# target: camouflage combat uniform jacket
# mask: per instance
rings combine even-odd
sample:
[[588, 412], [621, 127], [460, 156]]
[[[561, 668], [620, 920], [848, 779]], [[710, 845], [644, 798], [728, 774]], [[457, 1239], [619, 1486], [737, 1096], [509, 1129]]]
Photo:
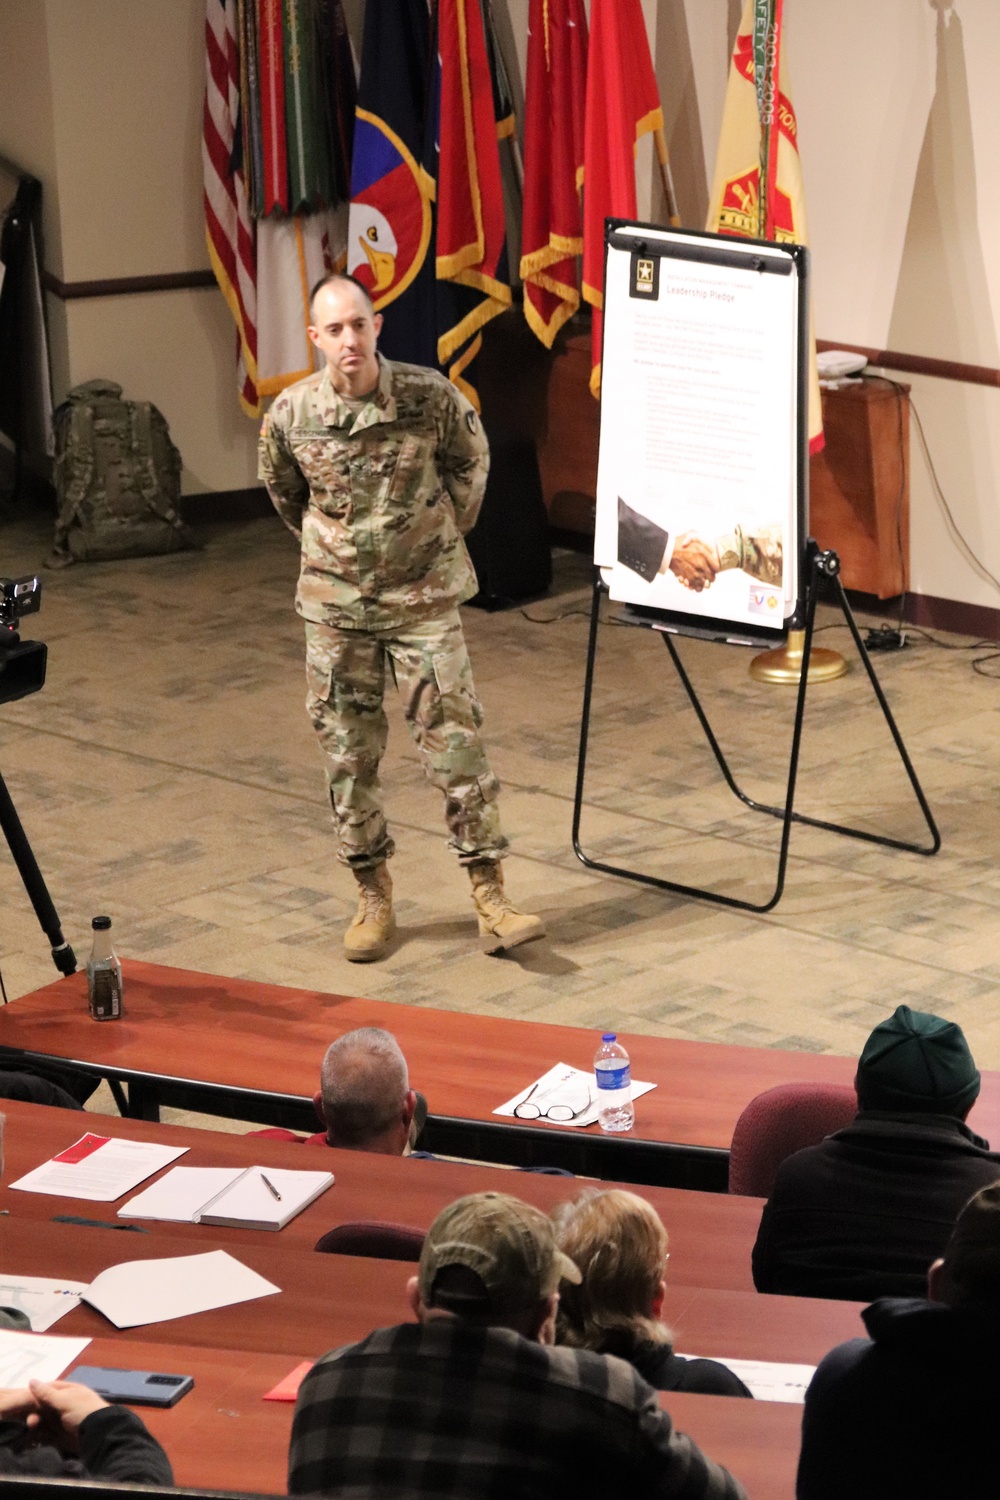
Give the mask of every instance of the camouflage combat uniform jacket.
[[295, 609], [306, 620], [339, 628], [384, 630], [439, 616], [477, 593], [476, 576], [462, 537], [474, 524], [483, 498], [489, 461], [487, 440], [472, 405], [441, 375], [425, 368], [379, 358], [380, 380], [371, 398], [357, 416], [337, 393], [326, 369], [295, 384], [277, 397], [264, 423], [259, 444], [259, 473], [279, 514], [303, 545]]
[[783, 540], [783, 528], [779, 525], [760, 527], [753, 535], [744, 532], [740, 527], [716, 540], [720, 561], [720, 571], [741, 569], [754, 579], [776, 587], [781, 587], [783, 574], [782, 544]]

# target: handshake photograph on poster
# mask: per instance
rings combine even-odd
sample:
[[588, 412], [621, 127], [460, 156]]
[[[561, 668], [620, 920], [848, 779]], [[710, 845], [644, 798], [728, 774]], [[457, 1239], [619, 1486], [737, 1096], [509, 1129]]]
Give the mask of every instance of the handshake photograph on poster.
[[671, 571], [683, 586], [697, 592], [711, 586], [722, 567], [717, 544], [700, 536], [694, 531], [688, 531], [678, 537], [668, 558], [666, 551], [658, 571], [661, 575]]
[[711, 587], [720, 572], [741, 569], [757, 581], [777, 587], [782, 584], [783, 528], [780, 524], [770, 524], [745, 531], [740, 526], [715, 538], [704, 536], [695, 530], [687, 530], [671, 542], [670, 532], [634, 510], [618, 497], [618, 561], [648, 582], [670, 571], [685, 588], [699, 593]]

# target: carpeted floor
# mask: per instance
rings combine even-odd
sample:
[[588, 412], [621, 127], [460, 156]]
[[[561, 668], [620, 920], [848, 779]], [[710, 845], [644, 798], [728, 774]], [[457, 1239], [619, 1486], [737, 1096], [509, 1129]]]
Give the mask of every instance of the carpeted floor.
[[[510, 836], [507, 886], [525, 908], [543, 913], [550, 937], [502, 960], [480, 955], [466, 880], [445, 848], [438, 794], [425, 783], [395, 702], [383, 780], [399, 849], [393, 868], [401, 929], [397, 948], [381, 965], [347, 965], [339, 937], [353, 910], [352, 882], [335, 861], [318, 752], [305, 716], [302, 629], [291, 607], [297, 566], [294, 542], [275, 519], [206, 528], [201, 552], [44, 572], [43, 609], [24, 632], [49, 643], [49, 680], [41, 693], [0, 709], [0, 764], [71, 942], [85, 958], [92, 914], [110, 912], [120, 952], [150, 961], [416, 1004], [726, 1042], [855, 1053], [872, 1025], [901, 1001], [960, 1020], [982, 1066], [1000, 1068], [999, 683], [971, 671], [972, 652], [918, 644], [876, 662], [945, 840], [937, 858], [894, 852], [810, 829], [795, 830], [785, 898], [771, 915], [742, 914], [587, 872], [572, 854], [570, 833], [589, 602], [588, 559], [560, 551], [551, 595], [519, 612], [463, 611]], [[772, 884], [779, 826], [740, 807], [721, 781], [657, 636], [608, 624], [601, 632], [583, 843], [592, 855], [761, 900]], [[922, 836], [920, 815], [860, 669], [810, 693], [800, 781], [800, 809], [913, 839]], [[687, 642], [680, 647], [739, 775], [753, 795], [777, 798], [784, 783], [794, 694], [752, 682], [746, 649]], [[0, 957], [10, 997], [55, 978], [44, 940], [8, 853], [0, 847]], [[39, 570], [50, 540], [47, 518], [33, 515], [2, 524], [3, 574]], [[831, 628], [821, 641], [849, 650], [846, 630]]]

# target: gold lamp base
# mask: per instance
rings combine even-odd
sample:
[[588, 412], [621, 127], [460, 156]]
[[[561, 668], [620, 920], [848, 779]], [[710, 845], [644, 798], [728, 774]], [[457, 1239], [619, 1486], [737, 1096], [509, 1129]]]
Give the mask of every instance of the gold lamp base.
[[[804, 630], [789, 631], [786, 646], [764, 652], [753, 658], [749, 670], [751, 677], [758, 681], [787, 685], [798, 684], [801, 677], [805, 637]], [[832, 681], [847, 674], [849, 663], [838, 651], [813, 646], [809, 654], [808, 683]]]

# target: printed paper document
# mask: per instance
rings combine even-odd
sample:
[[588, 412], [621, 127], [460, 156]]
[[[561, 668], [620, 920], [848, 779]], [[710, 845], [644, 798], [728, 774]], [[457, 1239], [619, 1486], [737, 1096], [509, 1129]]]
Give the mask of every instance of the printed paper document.
[[0, 1330], [0, 1388], [23, 1388], [31, 1378], [46, 1381], [58, 1379], [89, 1343], [89, 1337], [62, 1337], [23, 1332]]
[[0, 1273], [0, 1306], [21, 1311], [28, 1317], [33, 1333], [44, 1333], [61, 1317], [79, 1305], [81, 1294], [88, 1288], [86, 1283], [38, 1277], [13, 1277]]
[[[531, 1117], [541, 1122], [546, 1120], [567, 1127], [585, 1127], [597, 1122], [599, 1109], [594, 1074], [559, 1062], [528, 1087], [493, 1111], [494, 1115], [518, 1118], [530, 1123], [524, 1114], [516, 1115], [517, 1106], [524, 1104], [531, 1111]], [[631, 1085], [633, 1102], [654, 1088], [655, 1084], [633, 1079]], [[532, 1105], [539, 1111], [535, 1116]]]
[[[806, 1389], [816, 1369], [813, 1365], [785, 1363], [716, 1356], [711, 1356], [716, 1362], [724, 1365], [740, 1378], [751, 1391], [754, 1398], [760, 1400], [796, 1404], [804, 1403]], [[684, 1358], [699, 1358], [707, 1356], [684, 1354]]]
[[87, 1135], [66, 1150], [11, 1184], [12, 1189], [93, 1201], [111, 1202], [186, 1152], [188, 1148]]

